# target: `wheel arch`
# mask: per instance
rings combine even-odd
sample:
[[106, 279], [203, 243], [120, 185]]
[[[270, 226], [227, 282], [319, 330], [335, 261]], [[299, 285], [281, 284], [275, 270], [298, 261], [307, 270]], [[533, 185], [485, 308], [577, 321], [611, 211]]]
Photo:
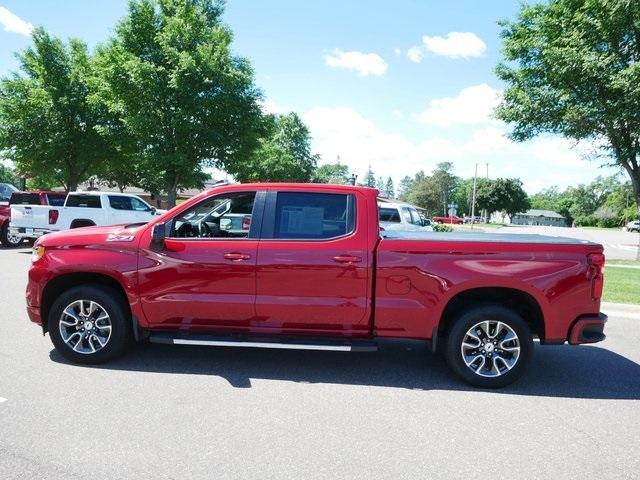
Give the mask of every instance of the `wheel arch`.
[[539, 302], [528, 292], [516, 288], [502, 287], [478, 287], [461, 291], [449, 299], [443, 311], [433, 336], [433, 350], [437, 349], [437, 345], [441, 343], [440, 339], [445, 335], [455, 319], [465, 308], [474, 305], [493, 303], [501, 305], [514, 311], [523, 318], [531, 330], [532, 334], [542, 340], [545, 340], [545, 325], [543, 311]]
[[41, 307], [40, 305], [43, 332], [48, 331], [48, 317], [51, 308], [56, 299], [64, 292], [74, 287], [94, 285], [111, 288], [118, 295], [128, 315], [132, 314], [129, 302], [125, 291], [123, 287], [117, 280], [110, 276], [102, 273], [90, 272], [75, 272], [62, 274], [50, 280], [43, 289]]

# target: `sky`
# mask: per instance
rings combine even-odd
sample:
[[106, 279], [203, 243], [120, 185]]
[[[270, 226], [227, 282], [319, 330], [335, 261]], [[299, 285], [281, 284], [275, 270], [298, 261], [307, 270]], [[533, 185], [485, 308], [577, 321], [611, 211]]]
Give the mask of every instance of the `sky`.
[[[596, 176], [618, 173], [618, 169], [601, 167], [601, 160], [589, 160], [590, 147], [555, 136], [542, 136], [522, 144], [508, 140], [509, 126], [493, 118], [491, 112], [500, 100], [503, 85], [493, 72], [500, 58], [499, 19], [515, 18], [521, 2], [513, 0], [457, 0], [453, 3], [434, 0], [351, 0], [314, 2], [294, 0], [228, 0], [224, 20], [234, 32], [233, 53], [250, 59], [255, 69], [256, 82], [264, 94], [264, 110], [276, 113], [297, 112], [311, 130], [313, 152], [321, 155], [320, 164], [340, 161], [362, 180], [370, 164], [376, 176], [392, 177], [396, 186], [402, 177], [424, 170], [428, 174], [438, 162], [451, 161], [458, 176], [472, 177], [478, 164], [478, 176], [521, 178], [529, 194], [553, 185], [561, 187], [591, 182]], [[14, 53], [31, 45], [29, 34], [33, 26], [41, 26], [60, 38], [79, 37], [92, 48], [107, 39], [127, 8], [126, 0], [0, 0], [0, 77], [19, 69]]]

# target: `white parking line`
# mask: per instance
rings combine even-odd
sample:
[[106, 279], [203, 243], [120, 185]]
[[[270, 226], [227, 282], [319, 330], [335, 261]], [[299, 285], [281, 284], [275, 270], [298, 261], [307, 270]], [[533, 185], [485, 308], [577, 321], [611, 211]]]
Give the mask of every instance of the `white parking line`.
[[0, 403], [6, 402], [7, 400], [6, 398], [2, 397], [0, 397]]

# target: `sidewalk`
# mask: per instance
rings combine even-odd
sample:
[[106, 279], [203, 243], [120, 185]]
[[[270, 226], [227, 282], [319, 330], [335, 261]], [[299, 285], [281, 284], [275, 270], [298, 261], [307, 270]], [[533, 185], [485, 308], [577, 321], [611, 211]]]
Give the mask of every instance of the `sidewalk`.
[[607, 302], [601, 302], [601, 309], [603, 312], [611, 317], [615, 317], [636, 318], [640, 320], [640, 305], [628, 304], [613, 303]]

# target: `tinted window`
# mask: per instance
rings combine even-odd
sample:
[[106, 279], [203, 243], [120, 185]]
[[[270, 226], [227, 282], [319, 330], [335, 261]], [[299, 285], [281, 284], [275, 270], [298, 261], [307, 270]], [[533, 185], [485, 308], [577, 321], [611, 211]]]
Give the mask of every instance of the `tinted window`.
[[293, 239], [327, 239], [342, 236], [352, 232], [355, 226], [355, 212], [353, 196], [342, 194], [308, 193], [298, 192], [280, 192], [277, 196], [275, 220], [274, 238]]
[[40, 205], [40, 195], [33, 193], [15, 193], [11, 195], [10, 204], [15, 205]]
[[397, 208], [379, 208], [379, 221], [384, 222], [389, 222], [400, 223], [400, 216]]
[[110, 207], [117, 210], [132, 210], [131, 200], [129, 197], [121, 196], [108, 196]]
[[176, 218], [173, 227], [172, 236], [180, 238], [248, 238], [256, 192], [243, 192], [211, 197], [199, 203]]
[[137, 197], [119, 196], [115, 195], [111, 195], [108, 197], [111, 208], [118, 210], [139, 211], [146, 211], [150, 210], [149, 206]]
[[48, 200], [48, 204], [52, 206], [63, 206], [66, 198], [66, 194], [48, 194], [47, 196]]
[[66, 202], [66, 206], [71, 207], [97, 208], [101, 208], [101, 203], [99, 195], [69, 195]]

